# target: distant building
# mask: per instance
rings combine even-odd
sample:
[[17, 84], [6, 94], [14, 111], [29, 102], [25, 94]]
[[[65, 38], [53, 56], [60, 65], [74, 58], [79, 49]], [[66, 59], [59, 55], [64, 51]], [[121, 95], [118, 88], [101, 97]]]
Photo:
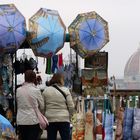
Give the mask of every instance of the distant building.
[[116, 89], [130, 89], [134, 90], [132, 89], [140, 90], [140, 48], [135, 52], [134, 52], [128, 60], [125, 66], [124, 73], [124, 79], [117, 79], [115, 80], [116, 84]]

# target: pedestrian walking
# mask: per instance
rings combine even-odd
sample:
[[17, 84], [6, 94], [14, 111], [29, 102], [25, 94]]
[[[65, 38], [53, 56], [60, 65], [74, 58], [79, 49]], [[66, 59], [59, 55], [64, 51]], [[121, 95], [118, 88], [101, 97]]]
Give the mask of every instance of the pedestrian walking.
[[[27, 70], [25, 73], [25, 81], [23, 85], [18, 88], [17, 89], [16, 97], [17, 105], [17, 122], [20, 139], [21, 140], [39, 140], [39, 138], [41, 130], [39, 126], [39, 122], [34, 108], [36, 108], [43, 112], [44, 106], [44, 101], [40, 91], [35, 85], [36, 78], [36, 74], [35, 72], [31, 70]], [[32, 104], [29, 99], [29, 97], [32, 101]], [[34, 106], [31, 105], [33, 104]]]
[[64, 77], [63, 73], [57, 73], [53, 75], [52, 79], [48, 82], [49, 84], [50, 85], [46, 87], [42, 94], [43, 94], [45, 105], [45, 115], [47, 118], [49, 122], [49, 126], [47, 128], [47, 140], [56, 140], [57, 138], [57, 134], [58, 130], [61, 137], [62, 140], [70, 140], [70, 118], [74, 110], [74, 105], [71, 94], [69, 90], [69, 89], [64, 86]]

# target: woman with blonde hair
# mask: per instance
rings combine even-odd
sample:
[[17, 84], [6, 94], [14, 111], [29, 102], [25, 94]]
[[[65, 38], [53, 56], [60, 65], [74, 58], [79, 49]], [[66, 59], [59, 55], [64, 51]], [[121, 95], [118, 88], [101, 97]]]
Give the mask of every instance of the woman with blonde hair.
[[64, 77], [63, 73], [57, 73], [53, 75], [52, 79], [48, 82], [49, 84], [48, 88], [47, 86], [43, 93], [45, 104], [45, 115], [47, 118], [49, 122], [49, 126], [47, 128], [47, 136], [48, 140], [56, 140], [57, 138], [57, 132], [58, 130], [62, 139], [63, 140], [70, 140], [70, 117], [72, 114], [74, 109], [74, 105], [71, 94], [69, 90], [69, 89], [64, 86]]

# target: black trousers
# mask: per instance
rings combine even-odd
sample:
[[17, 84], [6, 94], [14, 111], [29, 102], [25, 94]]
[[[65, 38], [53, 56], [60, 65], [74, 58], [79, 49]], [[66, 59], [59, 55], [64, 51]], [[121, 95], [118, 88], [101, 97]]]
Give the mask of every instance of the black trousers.
[[41, 135], [42, 130], [40, 129], [39, 124], [35, 124], [37, 125], [19, 125], [18, 127], [19, 139], [22, 140], [39, 140]]
[[68, 122], [51, 122], [50, 122], [48, 127], [47, 125], [47, 140], [56, 140], [57, 138], [57, 131], [59, 131], [61, 138], [61, 140], [70, 140], [70, 123]]

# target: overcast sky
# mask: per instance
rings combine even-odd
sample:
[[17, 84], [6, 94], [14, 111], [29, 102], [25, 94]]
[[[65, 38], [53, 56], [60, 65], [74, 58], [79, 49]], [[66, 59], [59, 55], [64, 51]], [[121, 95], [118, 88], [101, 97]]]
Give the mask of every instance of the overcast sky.
[[[16, 5], [16, 6], [21, 12], [25, 17], [28, 20], [35, 12], [41, 8], [46, 8], [54, 10], [58, 10], [61, 17], [67, 28], [73, 20], [74, 20], [77, 15], [77, 14], [85, 12], [95, 11], [107, 21], [109, 25], [109, 30], [110, 42], [101, 50], [105, 50], [109, 52], [109, 57], [108, 70], [109, 76], [115, 75], [117, 77], [123, 77], [124, 73], [124, 68], [127, 61], [130, 56], [138, 49], [140, 40], [140, 0], [0, 0], [0, 4], [13, 3]], [[65, 48], [70, 46], [66, 45], [65, 44], [63, 51], [64, 54], [67, 54], [66, 50], [68, 50]]]

